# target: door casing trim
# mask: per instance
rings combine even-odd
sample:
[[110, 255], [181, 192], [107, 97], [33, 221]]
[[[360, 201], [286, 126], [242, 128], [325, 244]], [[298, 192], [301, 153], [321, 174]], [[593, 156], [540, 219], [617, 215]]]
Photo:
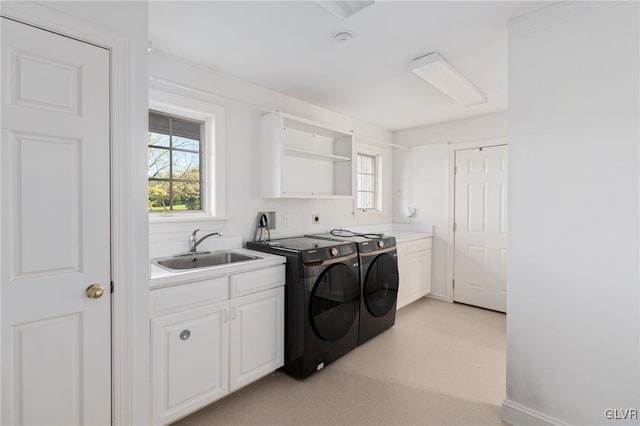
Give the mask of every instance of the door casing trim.
[[461, 143], [453, 143], [449, 142], [449, 165], [448, 169], [449, 181], [449, 207], [447, 229], [447, 240], [446, 273], [446, 290], [445, 301], [452, 303], [454, 302], [454, 290], [453, 286], [455, 259], [455, 237], [453, 228], [455, 219], [455, 155], [456, 151], [506, 145], [508, 146], [506, 137], [499, 137]]
[[146, 180], [142, 174], [144, 167], [139, 170], [134, 166], [146, 164], [146, 146], [136, 150], [134, 141], [139, 139], [136, 126], [129, 117], [135, 113], [135, 95], [131, 84], [135, 71], [129, 58], [133, 49], [131, 40], [111, 30], [66, 14], [44, 5], [31, 2], [2, 2], [0, 10], [0, 15], [23, 23], [105, 48], [110, 51], [110, 76], [111, 222], [111, 262], [114, 291], [112, 295], [112, 425], [150, 424], [150, 377], [148, 303], [148, 236], [146, 204]]

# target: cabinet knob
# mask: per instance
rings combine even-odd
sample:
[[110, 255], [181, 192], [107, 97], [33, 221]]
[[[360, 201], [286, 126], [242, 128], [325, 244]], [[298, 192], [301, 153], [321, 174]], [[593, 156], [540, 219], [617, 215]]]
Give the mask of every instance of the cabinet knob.
[[191, 334], [190, 330], [183, 330], [180, 334], [179, 336], [181, 340], [185, 340], [189, 339], [189, 338]]

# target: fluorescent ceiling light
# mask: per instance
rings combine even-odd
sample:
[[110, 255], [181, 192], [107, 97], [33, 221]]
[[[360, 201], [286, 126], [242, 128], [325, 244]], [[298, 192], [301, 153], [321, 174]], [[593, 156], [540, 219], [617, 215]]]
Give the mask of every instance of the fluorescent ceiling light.
[[358, 1], [360, 0], [350, 1], [324, 1], [316, 0], [316, 3], [324, 8], [332, 14], [338, 18], [342, 20], [353, 15], [363, 9], [373, 4], [375, 0]]
[[487, 96], [438, 54], [434, 52], [425, 56], [415, 59], [411, 63], [411, 67], [412, 71], [432, 85], [459, 103], [465, 106], [470, 106], [487, 102]]

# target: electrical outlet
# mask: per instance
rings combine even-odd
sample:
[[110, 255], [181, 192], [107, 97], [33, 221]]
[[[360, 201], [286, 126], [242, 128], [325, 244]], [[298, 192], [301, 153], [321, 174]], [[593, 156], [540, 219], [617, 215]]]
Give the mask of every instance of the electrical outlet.
[[320, 218], [319, 214], [312, 214], [312, 224], [320, 224]]
[[275, 230], [276, 228], [276, 211], [258, 211], [257, 213], [258, 215], [265, 214], [267, 217], [267, 222], [268, 224], [267, 228], [270, 230]]

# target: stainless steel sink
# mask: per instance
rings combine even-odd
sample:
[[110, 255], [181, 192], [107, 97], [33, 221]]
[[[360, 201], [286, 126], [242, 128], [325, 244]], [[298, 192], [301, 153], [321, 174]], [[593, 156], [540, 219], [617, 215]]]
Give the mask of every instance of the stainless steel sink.
[[170, 271], [177, 271], [224, 265], [235, 263], [261, 259], [260, 257], [247, 255], [228, 251], [221, 251], [219, 252], [211, 252], [191, 254], [182, 255], [158, 259], [153, 260], [153, 263]]

